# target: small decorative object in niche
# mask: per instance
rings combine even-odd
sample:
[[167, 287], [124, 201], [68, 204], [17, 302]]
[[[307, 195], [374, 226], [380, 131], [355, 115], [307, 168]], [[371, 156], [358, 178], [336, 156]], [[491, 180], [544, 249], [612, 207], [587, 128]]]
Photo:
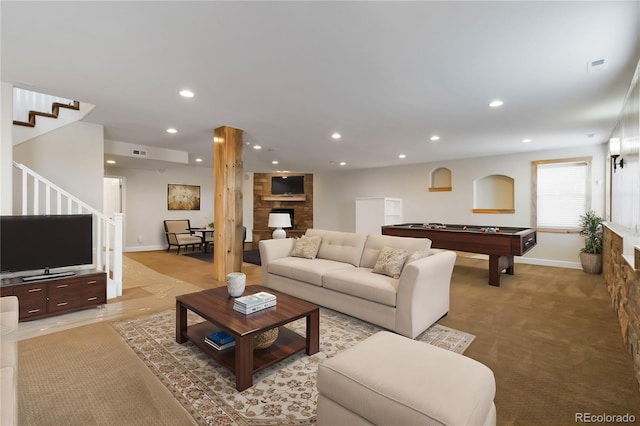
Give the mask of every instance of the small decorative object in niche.
[[200, 210], [200, 186], [176, 184], [168, 184], [167, 198], [168, 206], [168, 210]]

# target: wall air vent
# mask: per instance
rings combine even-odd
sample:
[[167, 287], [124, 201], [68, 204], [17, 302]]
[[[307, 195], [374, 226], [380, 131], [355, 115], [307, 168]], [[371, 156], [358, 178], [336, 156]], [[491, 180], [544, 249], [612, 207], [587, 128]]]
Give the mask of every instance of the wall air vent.
[[133, 155], [142, 156], [147, 156], [147, 152], [143, 150], [137, 149], [133, 149], [132, 152]]

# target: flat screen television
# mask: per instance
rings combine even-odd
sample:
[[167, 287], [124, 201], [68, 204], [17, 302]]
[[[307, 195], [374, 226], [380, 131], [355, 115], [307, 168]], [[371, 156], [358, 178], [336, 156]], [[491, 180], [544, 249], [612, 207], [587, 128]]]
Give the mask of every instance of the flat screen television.
[[271, 191], [272, 195], [297, 195], [304, 194], [304, 176], [299, 175], [297, 176], [272, 176], [271, 183]]
[[49, 269], [91, 264], [93, 263], [93, 231], [91, 214], [80, 214], [76, 215], [47, 215], [25, 216], [0, 216], [0, 273], [15, 273], [31, 271], [48, 273]]

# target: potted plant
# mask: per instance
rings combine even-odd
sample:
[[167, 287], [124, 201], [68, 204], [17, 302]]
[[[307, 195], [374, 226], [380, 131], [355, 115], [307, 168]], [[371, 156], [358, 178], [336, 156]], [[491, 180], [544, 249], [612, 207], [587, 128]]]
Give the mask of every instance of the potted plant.
[[603, 239], [602, 222], [605, 220], [599, 216], [592, 210], [580, 216], [580, 233], [585, 239], [585, 246], [581, 249], [580, 258], [582, 267], [585, 272], [592, 274], [600, 274], [602, 271], [602, 257]]

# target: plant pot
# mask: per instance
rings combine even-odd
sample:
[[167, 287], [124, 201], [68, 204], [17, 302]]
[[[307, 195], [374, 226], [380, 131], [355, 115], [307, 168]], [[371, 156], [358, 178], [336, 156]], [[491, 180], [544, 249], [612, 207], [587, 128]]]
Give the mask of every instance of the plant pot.
[[601, 274], [603, 266], [602, 261], [602, 254], [595, 254], [580, 252], [580, 258], [582, 267], [585, 272], [591, 274]]

